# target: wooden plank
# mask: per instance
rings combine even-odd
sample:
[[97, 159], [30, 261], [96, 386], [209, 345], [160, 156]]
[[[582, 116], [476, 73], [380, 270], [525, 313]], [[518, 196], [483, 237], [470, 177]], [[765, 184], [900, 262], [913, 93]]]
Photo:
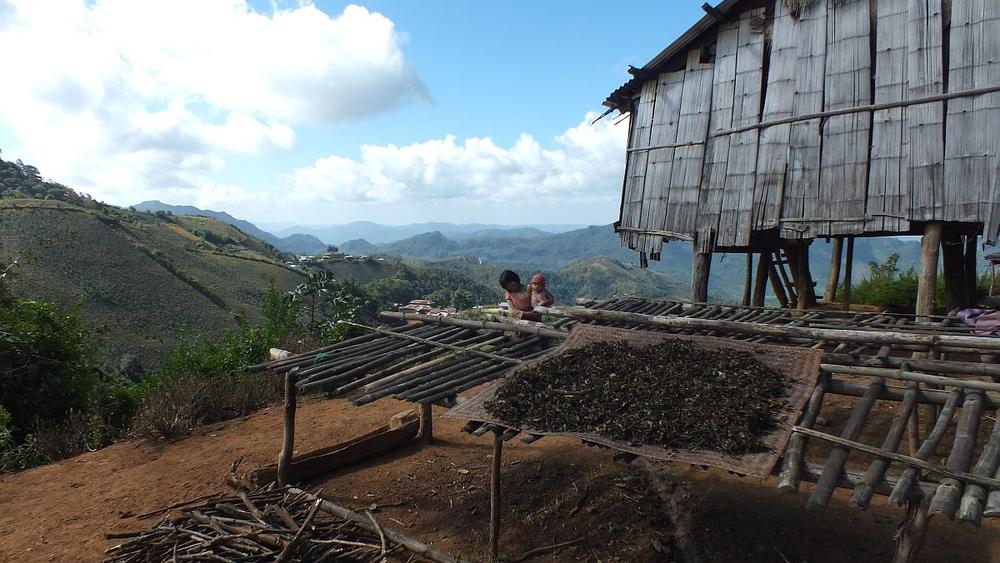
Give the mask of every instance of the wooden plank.
[[[645, 151], [627, 153], [623, 203], [620, 221], [621, 226], [630, 229], [637, 229], [641, 227], [640, 222], [642, 207], [648, 156]], [[655, 101], [656, 81], [649, 81], [643, 85], [642, 92], [630, 118], [631, 131], [629, 148], [648, 147], [652, 128], [653, 109]], [[622, 241], [630, 248], [639, 250], [641, 235], [631, 230], [626, 230], [621, 233]]]
[[[872, 142], [865, 231], [901, 231], [908, 227], [908, 222], [898, 217], [909, 217], [909, 132], [905, 117], [908, 107], [874, 111], [872, 131]], [[907, 100], [907, 46], [908, 0], [880, 0], [877, 5], [876, 54], [874, 103], [880, 103]]]
[[[709, 138], [706, 145], [704, 167], [699, 197], [695, 251], [702, 253], [711, 252], [718, 228], [719, 217], [722, 209], [723, 194], [730, 157], [731, 138], [727, 136]], [[732, 128], [736, 94], [737, 56], [740, 28], [738, 20], [720, 24], [716, 47], [716, 56], [713, 81], [711, 112], [709, 129], [710, 133]]]
[[[717, 244], [723, 246], [749, 246], [752, 220], [752, 205], [757, 166], [759, 130], [739, 132], [731, 136], [729, 154], [729, 159], [723, 191], [717, 236]], [[766, 11], [762, 8], [743, 13], [740, 17], [736, 68], [735, 99], [732, 120], [734, 128], [759, 123], [761, 118], [760, 102], [762, 93], [764, 33], [760, 26]]]
[[[814, 2], [802, 8], [799, 21], [795, 23], [797, 40], [799, 45], [795, 71], [796, 77], [796, 89], [792, 98], [792, 113], [797, 116], [822, 110], [827, 46], [827, 2]], [[820, 173], [821, 119], [792, 123], [789, 133], [787, 173], [784, 187], [781, 217], [801, 218], [806, 216], [807, 205], [810, 211], [821, 205], [819, 190]], [[782, 229], [782, 236], [786, 238], [799, 238], [810, 235], [811, 224], [805, 229]]]
[[[803, 217], [830, 220], [813, 224], [810, 235], [817, 236], [861, 234], [865, 222], [856, 218], [864, 217], [867, 182], [871, 115], [865, 112], [828, 118], [822, 128], [822, 152], [820, 170], [818, 196], [804, 200]], [[853, 107], [872, 103], [871, 80], [871, 49], [869, 41], [871, 14], [869, 0], [856, 0], [851, 2], [832, 3], [828, 10], [826, 40], [825, 75], [823, 81], [823, 109], [829, 110]]]
[[[945, 221], [992, 222], [988, 216], [995, 208], [995, 185], [1000, 141], [996, 133], [1000, 122], [1000, 93], [950, 100], [947, 107], [947, 142], [945, 150], [945, 187], [943, 216]], [[952, 17], [949, 59], [949, 89], [955, 90], [1000, 83], [1000, 4], [994, 0], [952, 0]]]
[[701, 49], [689, 53], [684, 79], [679, 118], [677, 122], [677, 143], [696, 142], [700, 144], [676, 148], [671, 169], [665, 211], [658, 229], [688, 233], [695, 233], [704, 157], [711, 111], [714, 64], [701, 62]]
[[[652, 129], [648, 146], [670, 144], [676, 142], [685, 71], [662, 73], [657, 80], [650, 81], [655, 89], [655, 98], [652, 116]], [[655, 229], [662, 224], [671, 187], [669, 181], [673, 164], [675, 149], [657, 149], [648, 152], [648, 164], [643, 209], [638, 222], [645, 229]], [[643, 249], [654, 258], [658, 258], [663, 238], [659, 236], [649, 235]]]

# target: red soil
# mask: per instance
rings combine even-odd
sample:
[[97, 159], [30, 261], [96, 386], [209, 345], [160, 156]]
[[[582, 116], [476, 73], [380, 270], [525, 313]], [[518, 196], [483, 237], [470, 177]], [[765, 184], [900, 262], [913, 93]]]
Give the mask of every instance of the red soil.
[[[846, 494], [839, 493], [826, 511], [805, 511], [806, 494], [781, 495], [771, 480], [762, 482], [666, 464], [651, 480], [641, 461], [628, 466], [613, 462], [607, 451], [587, 448], [571, 440], [548, 438], [529, 446], [515, 439], [504, 447], [502, 553], [511, 558], [529, 549], [582, 537], [580, 544], [534, 559], [556, 561], [670, 561], [672, 523], [661, 499], [678, 506], [689, 520], [689, 535], [704, 561], [888, 561], [893, 536], [901, 511], [879, 499], [866, 513], [846, 507]], [[281, 435], [281, 409], [273, 408], [249, 417], [207, 427], [183, 440], [167, 442], [125, 442], [89, 454], [0, 479], [0, 561], [95, 561], [115, 542], [104, 538], [104, 533], [150, 527], [159, 517], [137, 520], [136, 515], [199, 496], [226, 490], [224, 479], [233, 459], [244, 456], [243, 471], [274, 462]], [[412, 446], [312, 484], [323, 487], [324, 496], [356, 509], [381, 504], [394, 505], [375, 509], [380, 522], [471, 560], [484, 560], [488, 510], [488, 472], [493, 440], [461, 434], [459, 421], [435, 419], [436, 443], [429, 447]], [[388, 400], [357, 409], [346, 401], [309, 399], [299, 409], [297, 447], [303, 452], [348, 439], [385, 423], [391, 415], [410, 406]], [[1000, 562], [1000, 525], [992, 520], [979, 529], [935, 519], [921, 555], [921, 561]]]

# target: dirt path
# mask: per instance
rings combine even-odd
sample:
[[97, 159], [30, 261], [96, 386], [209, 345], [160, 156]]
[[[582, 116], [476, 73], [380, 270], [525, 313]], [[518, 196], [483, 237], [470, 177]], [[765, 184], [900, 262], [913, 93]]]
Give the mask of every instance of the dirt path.
[[[705, 561], [887, 561], [899, 511], [880, 502], [866, 513], [847, 508], [843, 493], [824, 511], [806, 512], [804, 494], [788, 496], [777, 493], [772, 480], [765, 483], [671, 465], [660, 470], [653, 488], [643, 464], [623, 465], [612, 461], [607, 451], [590, 449], [570, 440], [547, 438], [529, 447], [514, 439], [505, 449], [503, 474], [504, 494], [502, 548], [511, 557], [532, 548], [583, 537], [579, 545], [533, 560], [572, 561], [669, 561], [673, 526], [656, 492], [669, 483], [689, 483], [672, 489], [680, 496], [672, 506], [687, 507], [690, 538]], [[124, 443], [42, 468], [0, 478], [0, 561], [96, 561], [111, 544], [102, 534], [151, 526], [157, 519], [136, 520], [135, 515], [226, 488], [223, 482], [231, 460], [244, 455], [246, 470], [274, 461], [281, 433], [279, 409], [270, 409], [249, 417], [209, 427], [182, 441], [155, 443]], [[492, 440], [461, 434], [459, 422], [438, 418], [434, 427], [439, 440], [430, 448], [414, 446], [346, 472], [335, 473], [321, 483], [324, 495], [353, 508], [390, 504], [375, 511], [381, 522], [472, 560], [483, 560], [488, 516], [488, 468]], [[298, 411], [298, 446], [302, 452], [350, 438], [384, 423], [393, 414], [408, 406], [388, 400], [357, 409], [344, 400], [307, 400]], [[927, 561], [955, 560], [1000, 563], [1000, 525], [989, 521], [982, 529], [934, 520], [921, 560]]]

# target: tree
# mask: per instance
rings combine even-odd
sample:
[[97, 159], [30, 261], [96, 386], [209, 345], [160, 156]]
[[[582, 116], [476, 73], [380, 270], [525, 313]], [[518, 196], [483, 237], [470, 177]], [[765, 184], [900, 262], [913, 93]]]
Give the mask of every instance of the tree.
[[328, 245], [327, 248], [327, 252], [331, 254], [339, 252], [339, 248], [335, 245]]

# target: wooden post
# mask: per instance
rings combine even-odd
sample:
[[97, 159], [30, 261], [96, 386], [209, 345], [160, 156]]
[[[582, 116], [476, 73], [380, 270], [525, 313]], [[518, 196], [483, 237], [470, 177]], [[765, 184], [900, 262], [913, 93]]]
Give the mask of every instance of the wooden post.
[[774, 292], [781, 308], [786, 308], [790, 305], [781, 278], [779, 277], [778, 266], [769, 260], [770, 266], [768, 273], [773, 292]]
[[961, 307], [965, 300], [966, 286], [965, 282], [964, 245], [960, 233], [953, 227], [943, 229], [941, 248], [945, 285], [946, 307], [948, 311]]
[[[931, 517], [928, 513], [928, 503], [926, 497], [920, 492], [916, 498], [912, 497], [906, 501], [906, 517], [897, 530], [895, 548], [892, 563], [910, 563], [914, 561], [924, 540]], [[915, 486], [914, 490], [919, 490]]]
[[995, 291], [996, 279], [996, 264], [992, 262], [990, 268], [991, 278], [989, 290], [989, 296], [993, 296]]
[[494, 439], [490, 491], [490, 518], [489, 541], [489, 549], [491, 561], [499, 561], [499, 549], [498, 544], [499, 540], [500, 520], [500, 480], [502, 445], [503, 445], [501, 430], [494, 430]]
[[746, 307], [750, 305], [753, 280], [753, 254], [748, 248], [746, 255], [745, 281], [744, 286], [744, 290], [742, 302], [742, 306]]
[[770, 252], [761, 252], [758, 260], [752, 295], [751, 305], [755, 307], [762, 307], [765, 301], [766, 285], [772, 271]]
[[795, 262], [795, 270], [797, 274], [795, 277], [796, 287], [796, 292], [798, 296], [798, 309], [803, 310], [810, 308], [816, 304], [814, 285], [809, 268], [809, 241], [802, 240], [796, 245], [797, 255]]
[[837, 237], [832, 240], [831, 259], [831, 268], [824, 296], [824, 300], [828, 303], [832, 303], [836, 301], [836, 296], [839, 280], [842, 257], [842, 246], [843, 238]]
[[707, 253], [693, 252], [692, 280], [692, 301], [700, 303], [707, 302], [708, 298], [708, 287], [711, 264], [712, 253]]
[[851, 301], [853, 264], [854, 244], [854, 237], [849, 237], [847, 240], [844, 271], [843, 292], [843, 310], [850, 310]]
[[277, 477], [279, 485], [288, 485], [288, 472], [293, 454], [294, 448], [295, 421], [297, 392], [298, 366], [287, 372], [285, 376], [285, 398], [283, 440], [277, 464]]
[[919, 275], [916, 308], [917, 322], [928, 322], [935, 309], [935, 298], [939, 253], [943, 227], [941, 222], [930, 222], [925, 227], [921, 242], [920, 277]]
[[965, 300], [961, 307], [965, 308], [977, 306], [978, 278], [978, 237], [975, 235], [967, 235], [965, 238], [964, 268], [965, 266]]
[[433, 435], [432, 404], [428, 403], [420, 404], [420, 434], [421, 442], [425, 445], [431, 444], [434, 439]]

